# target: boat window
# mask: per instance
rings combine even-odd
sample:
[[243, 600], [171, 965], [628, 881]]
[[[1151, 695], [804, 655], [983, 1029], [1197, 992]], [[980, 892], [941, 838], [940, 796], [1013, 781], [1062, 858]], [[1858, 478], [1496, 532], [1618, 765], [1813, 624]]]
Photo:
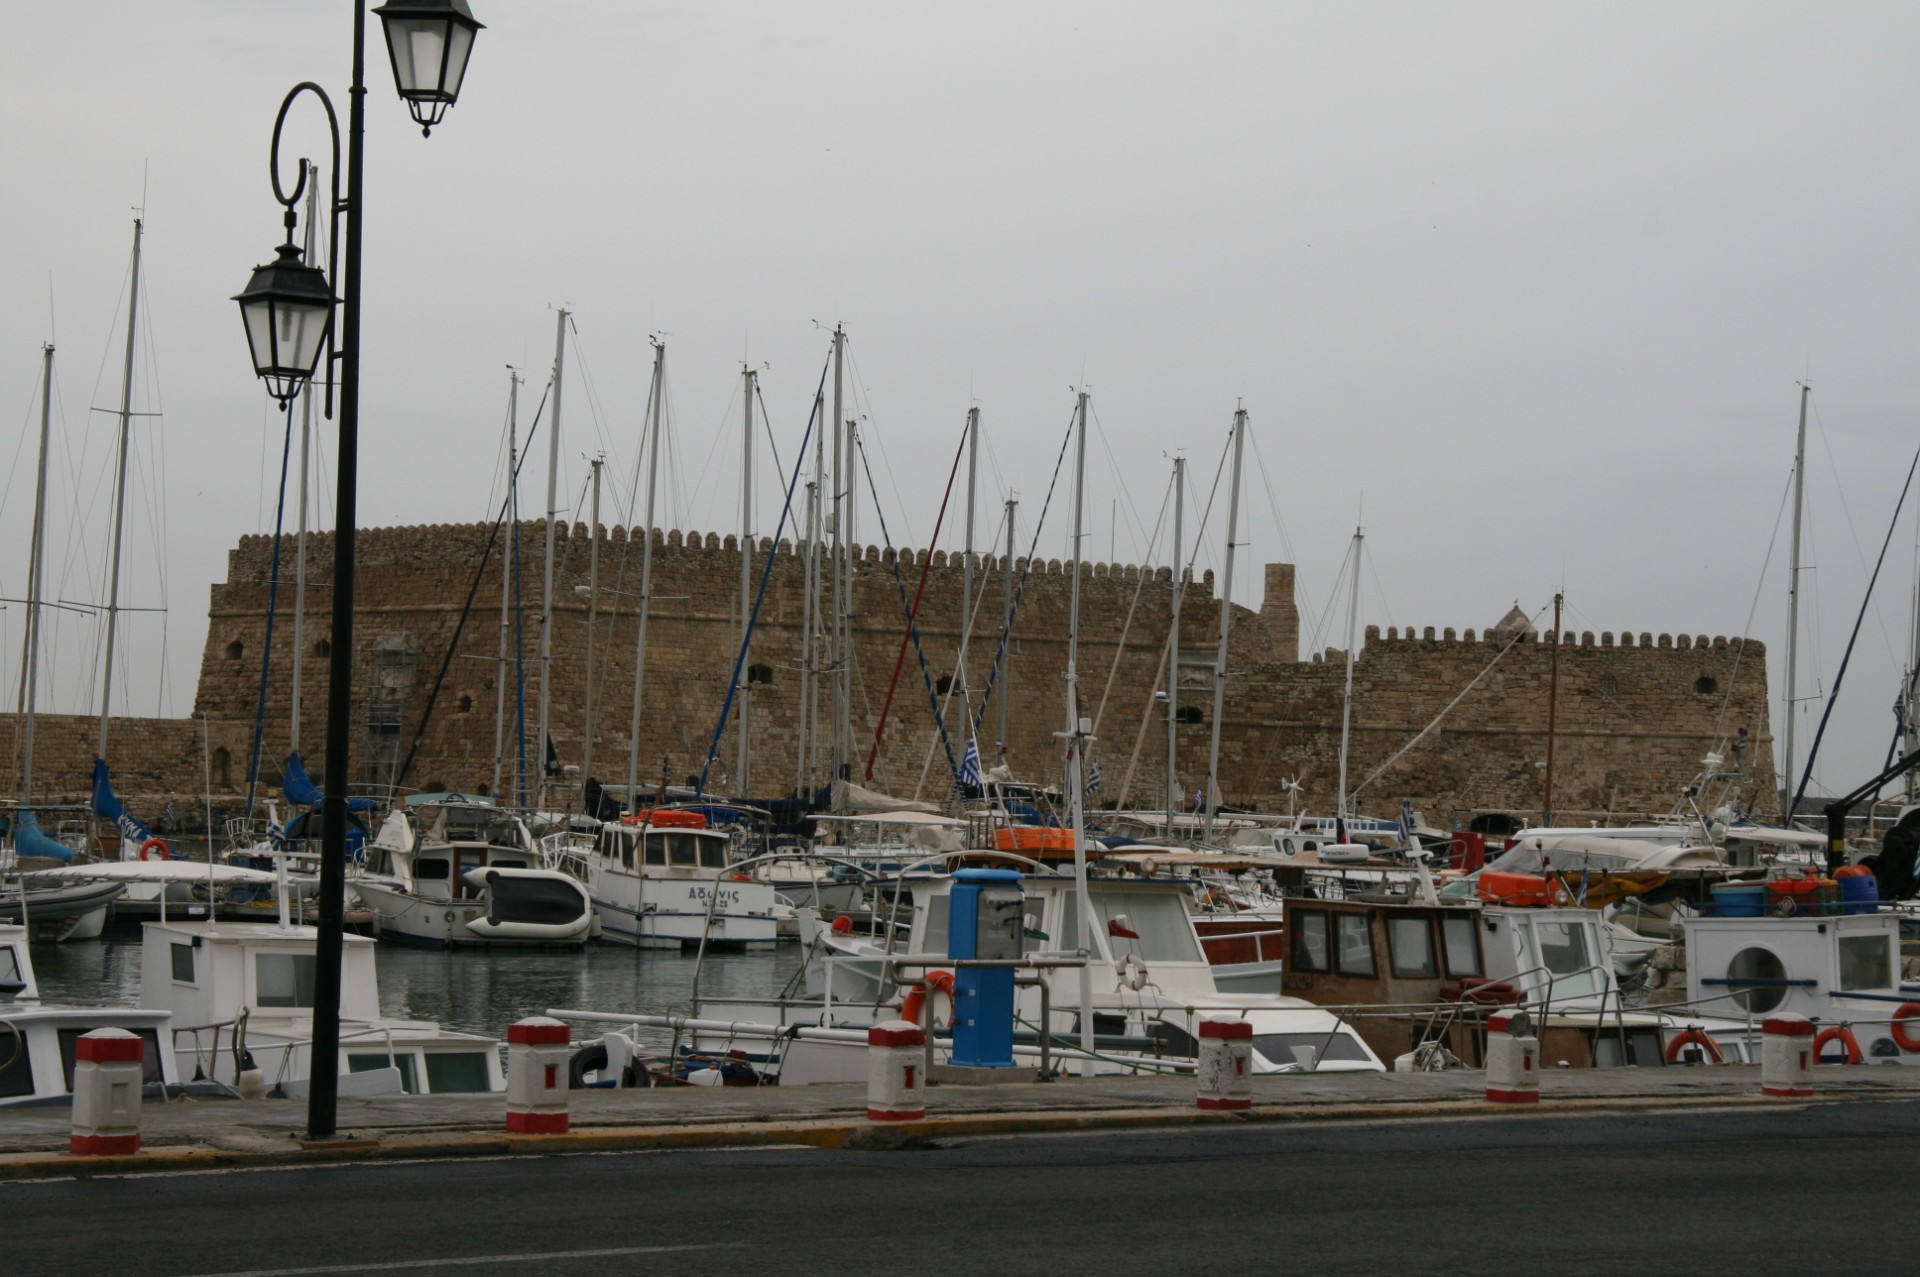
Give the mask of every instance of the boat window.
[[694, 839], [698, 847], [701, 867], [720, 870], [726, 866], [728, 858], [727, 854], [728, 844], [723, 838], [712, 837]]
[[1786, 977], [1786, 970], [1780, 958], [1769, 949], [1753, 946], [1740, 951], [1728, 965], [1727, 978], [1733, 990], [1733, 999], [1741, 1008], [1754, 1013], [1764, 1013], [1774, 1010], [1785, 1000], [1786, 992], [1784, 985], [1742, 985], [1741, 981], [1783, 981]]
[[492, 867], [507, 869], [524, 869], [529, 867], [527, 861], [509, 858], [504, 859], [495, 859], [490, 862]]
[[1428, 917], [1418, 915], [1406, 917], [1395, 916], [1387, 918], [1387, 931], [1393, 974], [1400, 976], [1432, 976], [1438, 974], [1431, 927]]
[[1292, 1066], [1300, 1063], [1294, 1048], [1307, 1048], [1313, 1051], [1316, 1062], [1369, 1062], [1365, 1048], [1352, 1034], [1344, 1031], [1324, 1032], [1276, 1033], [1253, 1036], [1252, 1049], [1273, 1066]]
[[921, 952], [929, 954], [944, 954], [948, 952], [948, 930], [950, 899], [946, 893], [933, 895], [928, 899], [924, 935], [921, 945]]
[[390, 1057], [385, 1051], [350, 1053], [348, 1057], [349, 1073], [362, 1073], [386, 1069], [391, 1065], [399, 1070], [402, 1089], [407, 1094], [419, 1094], [413, 1055], [409, 1053], [396, 1053]]
[[1539, 961], [1555, 979], [1552, 991], [1554, 996], [1578, 995], [1595, 991], [1591, 979], [1567, 979], [1586, 971], [1590, 977], [1594, 960], [1586, 928], [1578, 921], [1559, 922], [1539, 920], [1534, 925]]
[[1154, 1040], [1156, 1055], [1184, 1058], [1196, 1058], [1198, 1053], [1197, 1040], [1182, 1027], [1163, 1020], [1154, 1020], [1147, 1025], [1147, 1035]]
[[316, 956], [310, 953], [259, 953], [255, 960], [256, 1005], [262, 1007], [309, 1008], [314, 1005], [316, 966]]
[[174, 981], [190, 984], [195, 983], [194, 950], [190, 943], [176, 943], [170, 944], [172, 976]]
[[1377, 974], [1371, 941], [1371, 931], [1367, 914], [1343, 913], [1335, 916], [1336, 949], [1338, 970], [1344, 975], [1371, 976]]
[[1306, 972], [1322, 972], [1331, 970], [1328, 915], [1324, 912], [1295, 910], [1290, 916], [1287, 929], [1292, 933], [1289, 964], [1296, 970]]
[[1447, 971], [1450, 978], [1478, 977], [1484, 974], [1477, 932], [1472, 917], [1442, 917], [1441, 925]]
[[484, 1093], [490, 1089], [490, 1080], [484, 1055], [479, 1052], [428, 1051], [424, 1055], [429, 1092], [437, 1094], [452, 1093]]
[[698, 839], [694, 835], [682, 833], [668, 834], [669, 864], [676, 866], [695, 866], [698, 862]]
[[[143, 1041], [142, 1068], [142, 1084], [159, 1084], [164, 1080], [160, 1062], [157, 1031], [151, 1027], [131, 1030]], [[81, 1036], [102, 1026], [92, 1026], [63, 1028], [57, 1031], [66, 1089], [71, 1092], [77, 1057], [77, 1043]], [[6, 1051], [8, 1047], [0, 1046], [0, 1051]]]
[[442, 857], [415, 860], [413, 875], [417, 881], [447, 881], [451, 875], [451, 863]]
[[14, 949], [10, 946], [0, 947], [0, 980], [15, 982], [20, 982], [20, 969]]
[[0, 1045], [0, 1099], [34, 1095], [35, 1088], [30, 1056], [23, 1034], [17, 1037], [11, 1032], [4, 1035], [4, 1045]]
[[1844, 991], [1892, 989], [1893, 983], [1892, 947], [1884, 933], [1874, 935], [1844, 936], [1839, 939], [1839, 988]]
[[666, 834], [650, 834], [646, 836], [644, 856], [646, 865], [666, 865]]
[[[1096, 927], [1107, 933], [1109, 946], [1116, 957], [1130, 952], [1146, 962], [1204, 962], [1195, 936], [1184, 893], [1162, 892], [1121, 892], [1096, 890], [1091, 892]], [[1078, 892], [1070, 890], [1064, 893], [1063, 936], [1058, 947], [1077, 948], [1081, 943], [1078, 916]], [[1138, 934], [1138, 939], [1114, 934], [1115, 918], [1125, 918], [1121, 926]], [[1098, 938], [1089, 947], [1098, 953]]]

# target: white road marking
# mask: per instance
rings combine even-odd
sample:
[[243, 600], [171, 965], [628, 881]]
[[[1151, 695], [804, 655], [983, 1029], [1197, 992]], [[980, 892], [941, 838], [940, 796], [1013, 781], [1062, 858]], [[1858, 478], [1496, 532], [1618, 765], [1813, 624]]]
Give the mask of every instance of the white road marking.
[[494, 1264], [548, 1262], [574, 1259], [650, 1255], [736, 1247], [744, 1244], [738, 1242], [630, 1247], [565, 1251], [451, 1257], [351, 1264], [234, 1271], [212, 1274], [202, 1274], [197, 1277], [311, 1277], [324, 1274], [364, 1273]]

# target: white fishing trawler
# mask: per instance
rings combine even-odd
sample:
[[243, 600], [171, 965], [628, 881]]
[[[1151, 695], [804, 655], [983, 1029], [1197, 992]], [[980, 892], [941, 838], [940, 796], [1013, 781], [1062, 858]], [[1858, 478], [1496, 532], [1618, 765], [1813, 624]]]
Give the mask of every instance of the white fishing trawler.
[[776, 941], [775, 887], [734, 866], [733, 843], [728, 833], [712, 827], [701, 811], [646, 807], [616, 822], [605, 822], [593, 830], [571, 830], [547, 842], [557, 862], [586, 884], [604, 940], [641, 947], [675, 949], [700, 947], [738, 949], [771, 947]]

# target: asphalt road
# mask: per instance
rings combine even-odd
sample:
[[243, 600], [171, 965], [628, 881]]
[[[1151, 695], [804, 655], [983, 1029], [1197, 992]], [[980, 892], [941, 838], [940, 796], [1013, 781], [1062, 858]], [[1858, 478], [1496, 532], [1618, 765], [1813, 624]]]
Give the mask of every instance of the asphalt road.
[[779, 1149], [441, 1161], [0, 1183], [0, 1270], [12, 1276], [117, 1273], [278, 1277], [340, 1273], [660, 1276], [666, 1274], [1048, 1273], [1445, 1274], [1563, 1273], [1912, 1274], [1920, 1270], [1911, 1225], [1920, 1101], [1778, 1109], [1308, 1126], [989, 1139], [889, 1153]]

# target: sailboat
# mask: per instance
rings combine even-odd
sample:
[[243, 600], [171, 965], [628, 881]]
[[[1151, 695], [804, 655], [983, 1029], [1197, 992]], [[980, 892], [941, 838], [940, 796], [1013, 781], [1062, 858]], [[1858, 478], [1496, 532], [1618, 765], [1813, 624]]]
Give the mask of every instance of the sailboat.
[[[14, 817], [14, 869], [24, 875], [28, 859], [42, 865], [70, 863], [74, 852], [42, 832], [31, 804], [42, 588], [44, 583], [46, 482], [51, 420], [51, 395], [54, 349], [50, 343], [44, 347], [41, 425], [29, 577], [23, 686], [24, 709], [21, 800]], [[35, 936], [54, 940], [99, 936], [108, 907], [125, 889], [117, 884], [81, 884], [29, 889], [23, 876], [13, 892], [0, 891], [0, 922], [30, 924]]]

